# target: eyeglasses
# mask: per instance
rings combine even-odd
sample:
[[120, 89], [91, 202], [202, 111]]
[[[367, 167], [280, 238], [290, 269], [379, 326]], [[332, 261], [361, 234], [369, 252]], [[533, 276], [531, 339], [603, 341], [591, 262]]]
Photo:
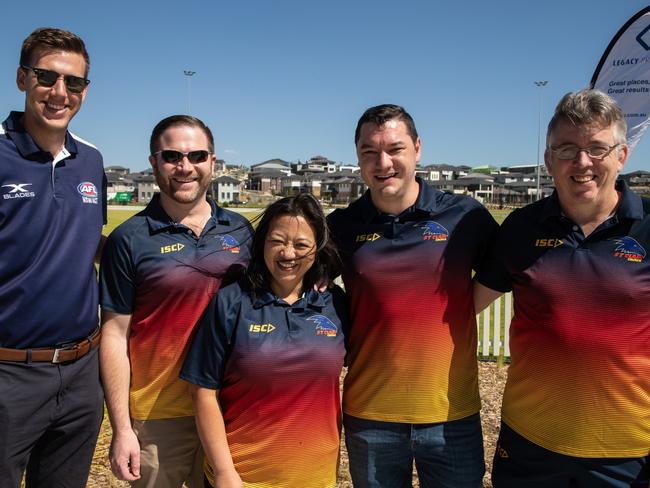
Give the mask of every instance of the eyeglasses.
[[205, 162], [208, 158], [211, 153], [206, 150], [198, 150], [192, 151], [185, 153], [179, 151], [173, 150], [162, 150], [153, 154], [160, 154], [161, 158], [164, 162], [172, 164], [176, 164], [181, 161], [185, 157], [193, 164], [197, 164]]
[[586, 152], [591, 159], [600, 160], [604, 159], [612, 150], [621, 144], [620, 143], [610, 146], [602, 146], [598, 145], [582, 148], [571, 145], [563, 146], [555, 148], [551, 147], [548, 149], [560, 159], [567, 160], [574, 160], [580, 152]]
[[37, 81], [40, 86], [49, 88], [55, 85], [55, 84], [59, 78], [63, 78], [66, 87], [70, 92], [78, 94], [82, 92], [90, 82], [88, 79], [72, 75], [62, 75], [55, 71], [32, 67], [21, 64], [21, 68], [25, 70], [32, 70], [36, 76]]

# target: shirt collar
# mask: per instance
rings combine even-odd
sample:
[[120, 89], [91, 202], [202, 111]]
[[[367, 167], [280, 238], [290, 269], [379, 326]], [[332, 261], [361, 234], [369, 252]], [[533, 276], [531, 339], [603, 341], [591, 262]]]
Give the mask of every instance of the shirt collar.
[[[156, 193], [145, 209], [145, 214], [151, 235], [171, 228], [178, 228], [187, 229], [184, 225], [175, 222], [168, 216], [160, 203], [160, 194]], [[207, 200], [211, 207], [211, 216], [205, 226], [216, 226], [217, 224], [226, 225], [230, 225], [230, 219], [226, 212], [214, 202], [214, 200], [208, 198]]]
[[[3, 123], [3, 126], [7, 135], [14, 143], [18, 151], [24, 159], [32, 160], [42, 162], [51, 162], [53, 157], [50, 153], [41, 149], [34, 141], [31, 135], [27, 132], [22, 123], [24, 112], [12, 111]], [[64, 147], [66, 151], [72, 155], [76, 155], [78, 151], [76, 143], [68, 131], [66, 132]]]
[[[625, 218], [638, 220], [643, 219], [644, 214], [643, 209], [643, 204], [640, 196], [631, 191], [624, 180], [618, 179], [614, 188], [621, 193], [620, 202], [615, 214], [620, 220]], [[556, 189], [552, 194], [545, 202], [540, 217], [540, 222], [551, 218], [561, 218], [563, 215]]]
[[[443, 193], [434, 189], [419, 177], [415, 177], [419, 187], [418, 196], [414, 205], [403, 211], [399, 216], [405, 216], [413, 214], [435, 214], [438, 207], [438, 202], [439, 198]], [[387, 215], [377, 209], [372, 200], [370, 190], [366, 190], [360, 199], [360, 210], [361, 218], [366, 224], [376, 219], [381, 219]]]
[[253, 307], [257, 309], [272, 303], [282, 306], [289, 306], [294, 309], [303, 309], [307, 308], [319, 310], [325, 307], [325, 303], [322, 292], [321, 293], [312, 289], [304, 292], [302, 297], [291, 305], [289, 305], [275, 295], [269, 290], [257, 294], [254, 302]]

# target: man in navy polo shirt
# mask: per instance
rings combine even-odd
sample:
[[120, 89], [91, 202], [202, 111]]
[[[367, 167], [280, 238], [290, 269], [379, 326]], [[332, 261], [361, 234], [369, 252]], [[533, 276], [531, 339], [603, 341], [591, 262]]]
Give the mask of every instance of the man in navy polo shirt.
[[510, 347], [512, 358], [503, 399], [501, 430], [493, 470], [493, 483], [496, 488], [566, 486], [581, 488], [649, 486], [650, 420], [650, 262], [646, 252], [650, 247], [650, 200], [635, 195], [617, 177], [628, 157], [625, 115], [612, 99], [595, 89], [565, 94], [548, 126], [545, 162], [556, 186], [553, 195], [513, 212], [504, 222], [492, 246], [486, 265], [478, 274], [475, 292], [477, 312], [503, 292], [513, 290], [515, 311], [510, 330]]
[[106, 218], [105, 180], [102, 158], [97, 149], [67, 131], [68, 124], [78, 111], [87, 93], [89, 60], [83, 41], [75, 34], [58, 29], [36, 29], [23, 42], [16, 79], [18, 88], [25, 93], [25, 112], [12, 112], [0, 128], [0, 301], [0, 487], [19, 487], [25, 469], [27, 487], [85, 486], [103, 413], [103, 395], [99, 379], [97, 347], [99, 342], [97, 281], [93, 262]]
[[103, 332], [101, 352], [102, 375], [113, 433], [110, 457], [113, 471], [118, 478], [130, 481], [135, 487], [181, 488], [185, 482], [190, 488], [203, 487], [203, 455], [195, 424], [193, 407], [187, 384], [178, 377], [194, 327], [212, 297], [222, 285], [238, 278], [248, 261], [252, 229], [245, 217], [221, 208], [206, 196], [213, 174], [216, 159], [212, 132], [202, 121], [190, 116], [178, 115], [163, 119], [153, 130], [150, 142], [150, 161], [160, 191], [145, 209], [117, 228], [109, 237], [103, 253], [100, 278]]
[[343, 281], [351, 302], [351, 329], [348, 354], [349, 370], [345, 380], [343, 410], [350, 469], [355, 487], [410, 487], [414, 460], [422, 487], [481, 487], [484, 470], [483, 448], [479, 410], [476, 325], [471, 292], [471, 269], [477, 269], [496, 224], [486, 209], [472, 198], [448, 194], [433, 189], [414, 175], [420, 157], [421, 143], [412, 118], [403, 108], [395, 105], [381, 105], [367, 110], [358, 121], [355, 139], [361, 175], [370, 190], [346, 209], [330, 214], [330, 224], [344, 261]]

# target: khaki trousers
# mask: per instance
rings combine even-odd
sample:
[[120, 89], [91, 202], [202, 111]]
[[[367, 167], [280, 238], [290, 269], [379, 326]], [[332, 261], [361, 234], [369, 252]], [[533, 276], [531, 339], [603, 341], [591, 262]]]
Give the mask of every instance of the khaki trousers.
[[185, 484], [189, 488], [203, 488], [203, 452], [196, 429], [194, 417], [182, 417], [180, 418], [149, 420], [145, 421], [133, 420], [133, 428], [139, 440], [141, 447], [141, 478], [130, 485], [135, 488], [180, 488]]

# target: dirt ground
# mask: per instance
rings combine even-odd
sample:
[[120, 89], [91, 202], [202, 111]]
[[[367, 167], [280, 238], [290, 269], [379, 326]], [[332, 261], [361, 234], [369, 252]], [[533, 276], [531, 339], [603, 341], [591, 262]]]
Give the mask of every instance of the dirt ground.
[[[507, 367], [499, 367], [493, 362], [479, 362], [479, 376], [482, 405], [481, 414], [483, 429], [486, 465], [486, 475], [484, 479], [484, 487], [492, 488], [489, 480], [491, 468], [499, 426], [500, 417], [501, 399], [507, 373]], [[96, 449], [87, 488], [118, 488], [129, 487], [128, 483], [116, 479], [111, 473], [108, 456], [111, 434], [110, 425], [105, 418]], [[351, 488], [352, 484], [349, 476], [347, 454], [342, 443], [342, 450], [341, 463], [337, 488]], [[417, 477], [414, 473], [413, 486], [418, 487]]]

